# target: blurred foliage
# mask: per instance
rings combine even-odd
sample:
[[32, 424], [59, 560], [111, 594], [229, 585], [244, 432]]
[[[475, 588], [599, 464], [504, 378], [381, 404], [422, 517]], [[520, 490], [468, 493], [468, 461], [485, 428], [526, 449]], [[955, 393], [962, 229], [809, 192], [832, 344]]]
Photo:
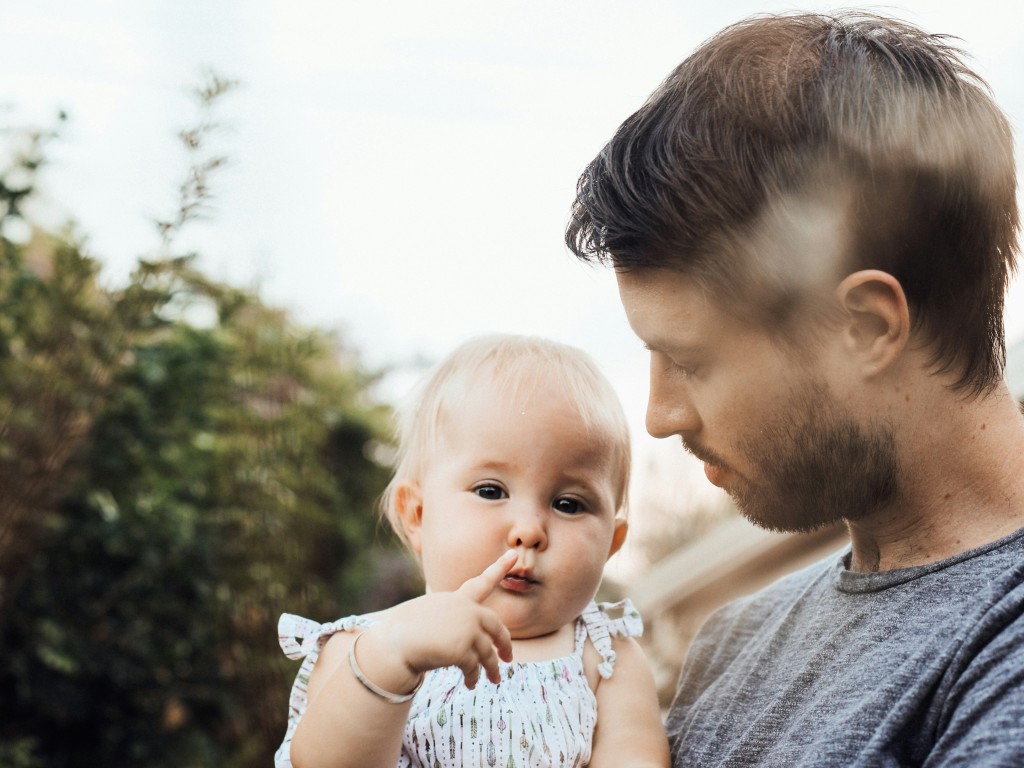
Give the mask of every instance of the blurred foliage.
[[[30, 226], [23, 212], [45, 154], [46, 132], [8, 134], [14, 150], [0, 177], [0, 723], [0, 766], [267, 766], [285, 727], [288, 689], [298, 665], [283, 658], [276, 641], [276, 619], [283, 609], [325, 619], [381, 607], [418, 591], [416, 571], [378, 522], [374, 504], [388, 476], [375, 457], [383, 451], [388, 411], [369, 397], [375, 377], [337, 335], [298, 326], [285, 312], [266, 306], [256, 294], [207, 279], [190, 256], [170, 256], [176, 232], [199, 213], [209, 192], [209, 174], [223, 162], [203, 155], [207, 122], [181, 136], [192, 157], [178, 215], [157, 224], [163, 247], [117, 290], [102, 286], [98, 265], [72, 231], [51, 235]], [[205, 109], [230, 85], [216, 79], [199, 95]]]

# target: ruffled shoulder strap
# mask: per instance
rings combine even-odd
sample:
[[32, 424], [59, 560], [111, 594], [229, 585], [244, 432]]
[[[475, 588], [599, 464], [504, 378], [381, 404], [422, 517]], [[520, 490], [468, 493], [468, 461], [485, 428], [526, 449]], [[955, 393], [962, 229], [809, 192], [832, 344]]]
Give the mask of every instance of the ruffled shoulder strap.
[[631, 637], [640, 637], [644, 631], [641, 616], [629, 598], [614, 603], [597, 603], [593, 601], [589, 604], [580, 617], [586, 628], [586, 632], [595, 648], [602, 657], [602, 663], [597, 667], [602, 678], [610, 678], [617, 657], [612, 645], [612, 636]]
[[291, 659], [304, 659], [297, 674], [290, 693], [288, 725], [284, 739], [275, 754], [275, 768], [291, 768], [290, 745], [295, 729], [307, 706], [307, 688], [312, 669], [326, 641], [335, 633], [369, 626], [375, 622], [372, 616], [351, 616], [327, 623], [320, 623], [295, 615], [286, 613], [281, 615], [278, 626], [279, 642], [284, 653]]
[[351, 631], [357, 627], [366, 627], [374, 622], [370, 617], [358, 615], [346, 617], [329, 623], [321, 623], [293, 614], [283, 613], [279, 620], [278, 627], [279, 643], [282, 650], [288, 658], [295, 660], [306, 657], [311, 654], [318, 655], [327, 639], [334, 634], [341, 631]]

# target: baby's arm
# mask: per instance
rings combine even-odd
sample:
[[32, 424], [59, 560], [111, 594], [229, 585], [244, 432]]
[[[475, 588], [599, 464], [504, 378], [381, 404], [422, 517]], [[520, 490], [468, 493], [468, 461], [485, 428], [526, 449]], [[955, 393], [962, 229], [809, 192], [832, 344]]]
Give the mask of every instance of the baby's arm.
[[[386, 611], [379, 622], [365, 630], [355, 650], [356, 663], [370, 683], [397, 696], [413, 691], [426, 671], [445, 666], [460, 666], [470, 689], [476, 685], [482, 667], [491, 681], [499, 682], [499, 659], [511, 660], [511, 637], [494, 613], [481, 605], [513, 565], [515, 555], [507, 552], [479, 576], [469, 580], [454, 592], [429, 594], [406, 602]], [[348, 657], [358, 635], [342, 631], [328, 640], [313, 669], [308, 686], [308, 705], [291, 741], [291, 759], [295, 768], [393, 768], [398, 763], [404, 727], [412, 701], [396, 704], [370, 691], [355, 676]]]
[[661, 718], [653, 675], [641, 648], [631, 637], [614, 639], [616, 657], [614, 671], [610, 678], [600, 680], [596, 692], [598, 712], [590, 768], [645, 768], [649, 767], [668, 768], [670, 761], [667, 739]]

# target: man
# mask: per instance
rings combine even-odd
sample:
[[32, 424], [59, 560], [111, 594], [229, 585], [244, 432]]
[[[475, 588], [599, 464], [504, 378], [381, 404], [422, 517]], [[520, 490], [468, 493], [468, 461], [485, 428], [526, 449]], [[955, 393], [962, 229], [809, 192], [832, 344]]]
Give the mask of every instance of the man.
[[851, 536], [851, 551], [723, 608], [708, 620], [690, 650], [667, 722], [676, 766], [1024, 765], [1024, 424], [1004, 381], [1003, 296], [1014, 265], [1018, 222], [1011, 130], [984, 85], [945, 38], [884, 17], [851, 13], [833, 17], [808, 14], [753, 18], [723, 30], [684, 61], [619, 130], [581, 177], [566, 241], [579, 257], [613, 264], [629, 323], [651, 352], [648, 430], [657, 437], [676, 435], [753, 522], [773, 530], [804, 531], [844, 519]]

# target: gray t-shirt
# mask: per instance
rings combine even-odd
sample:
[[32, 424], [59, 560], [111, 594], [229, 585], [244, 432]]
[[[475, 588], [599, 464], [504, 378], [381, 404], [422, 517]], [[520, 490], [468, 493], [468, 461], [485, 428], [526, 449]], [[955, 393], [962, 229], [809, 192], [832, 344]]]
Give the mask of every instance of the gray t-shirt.
[[876, 573], [849, 572], [848, 553], [783, 579], [759, 593], [726, 606], [710, 617], [691, 646], [667, 723], [675, 768], [702, 766], [842, 766], [1024, 766], [1024, 533], [1023, 529], [999, 541], [926, 566]]

